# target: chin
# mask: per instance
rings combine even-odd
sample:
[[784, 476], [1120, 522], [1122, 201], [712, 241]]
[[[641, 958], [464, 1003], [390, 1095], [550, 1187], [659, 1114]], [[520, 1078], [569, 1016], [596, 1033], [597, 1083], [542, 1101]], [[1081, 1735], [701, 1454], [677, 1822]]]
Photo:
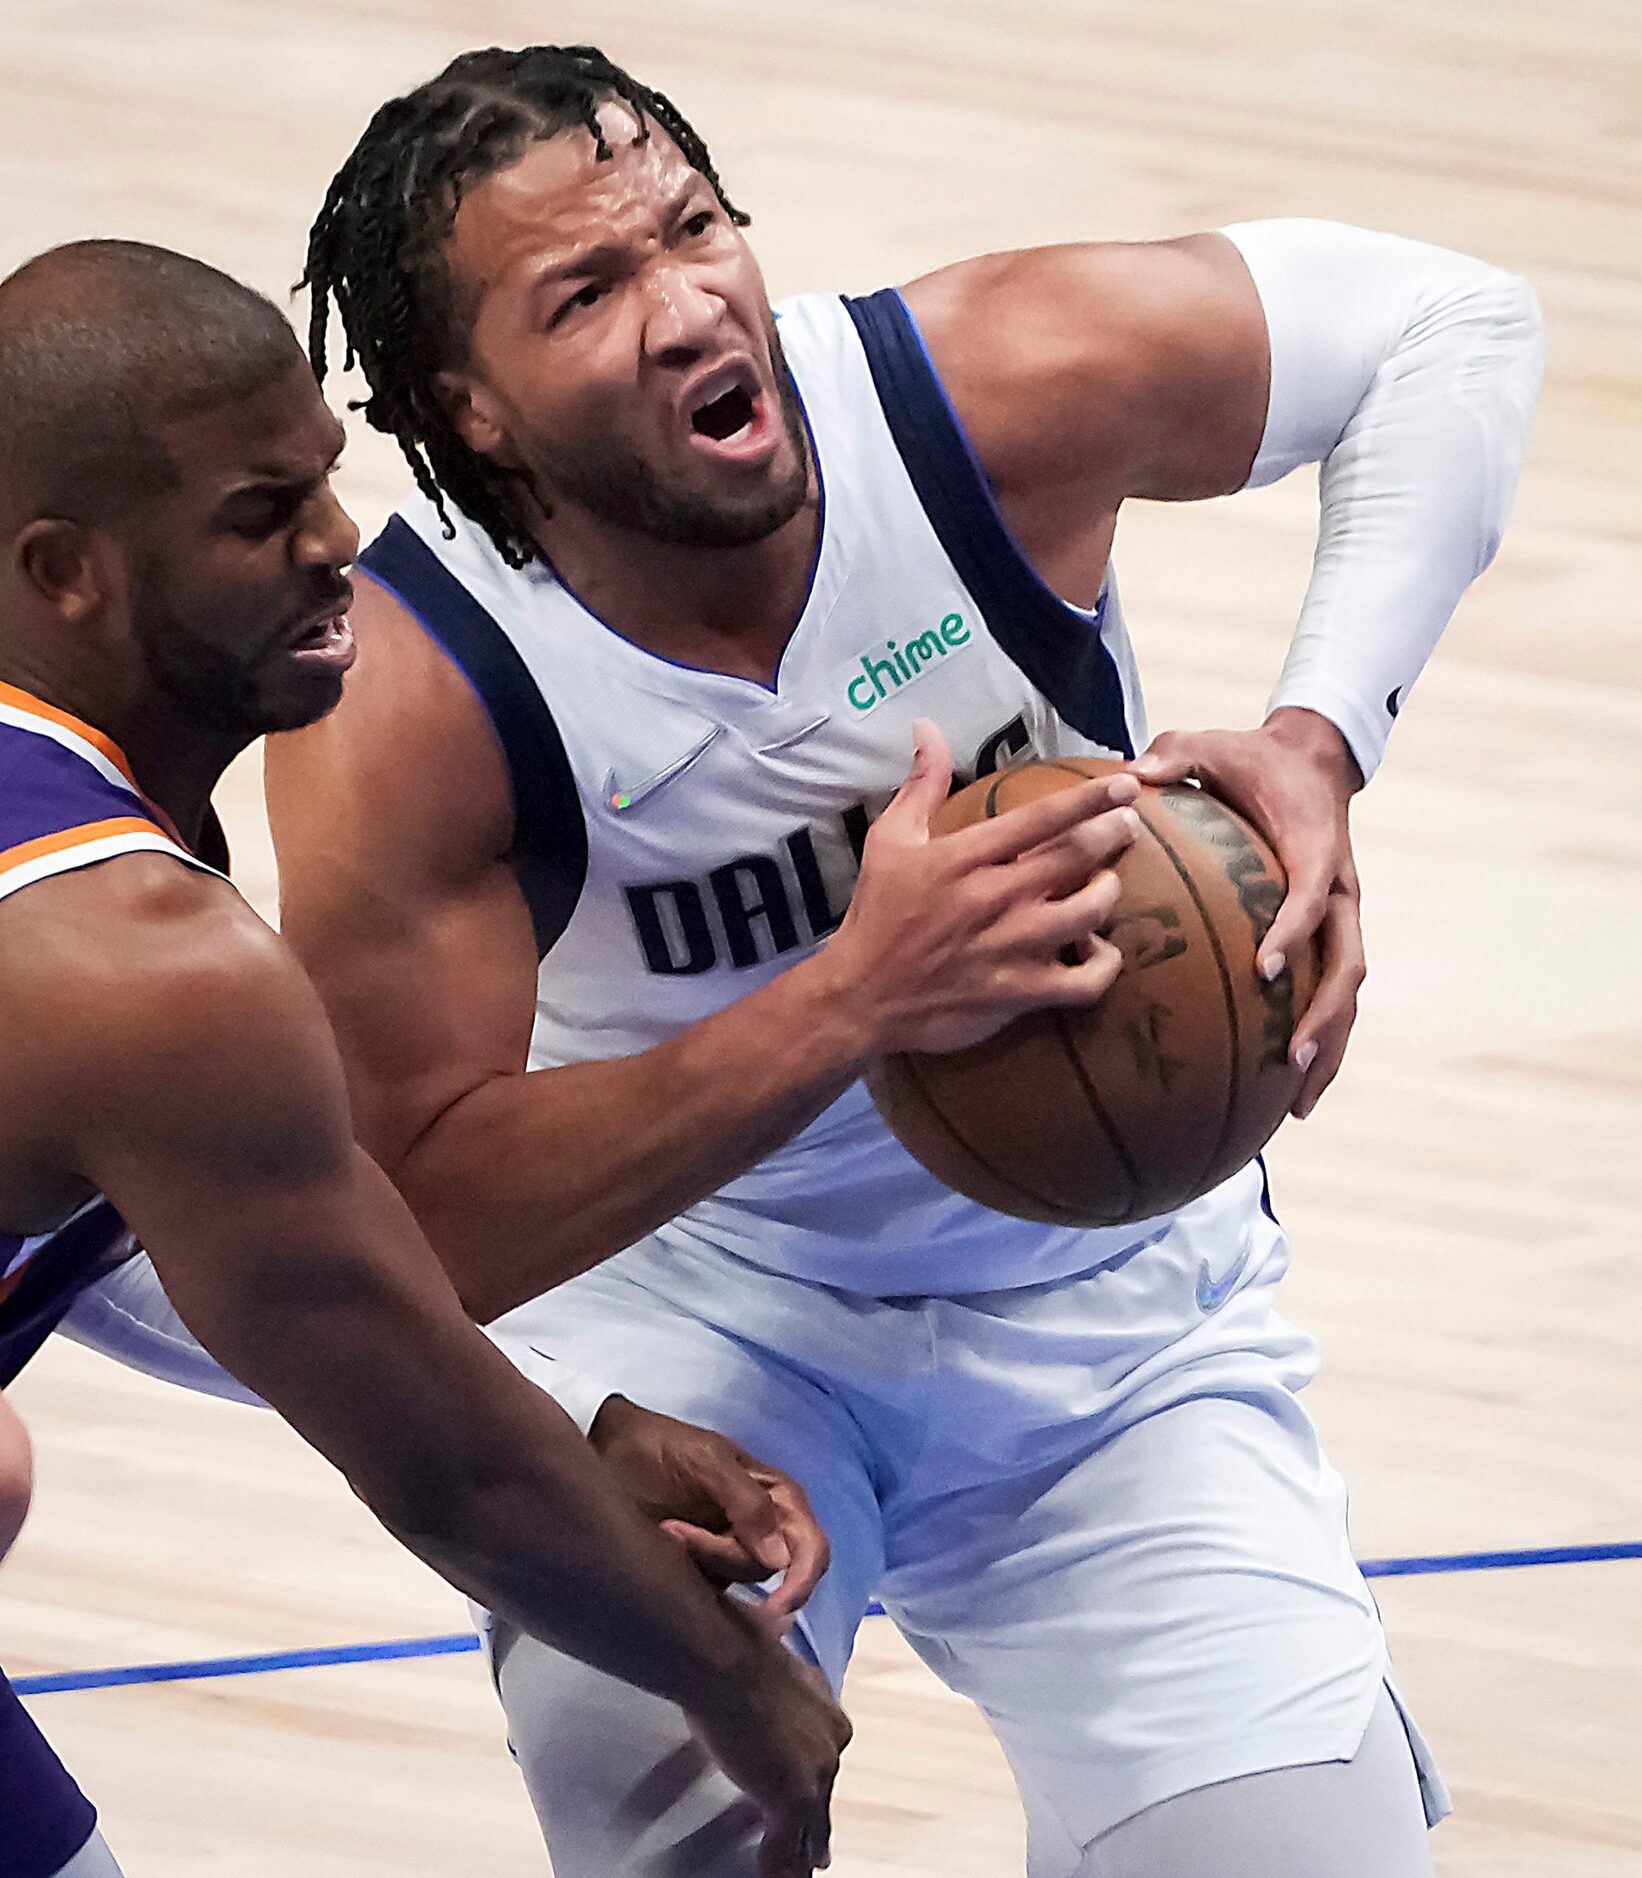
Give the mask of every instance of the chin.
[[767, 475], [760, 488], [728, 501], [721, 493], [705, 491], [681, 498], [660, 508], [648, 518], [648, 532], [677, 544], [704, 549], [746, 547], [763, 541], [789, 523], [803, 508], [808, 491], [808, 477], [801, 464], [783, 476]]
[[253, 735], [271, 735], [301, 729], [321, 720], [337, 707], [342, 697], [344, 680], [342, 674], [329, 674], [321, 681], [315, 680], [284, 693], [259, 700], [258, 721], [252, 729]]

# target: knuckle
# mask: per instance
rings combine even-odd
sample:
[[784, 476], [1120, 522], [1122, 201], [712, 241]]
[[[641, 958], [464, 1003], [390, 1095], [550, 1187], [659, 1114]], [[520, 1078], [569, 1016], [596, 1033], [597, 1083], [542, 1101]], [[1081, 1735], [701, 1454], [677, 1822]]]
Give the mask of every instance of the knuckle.
[[982, 869], [967, 871], [952, 885], [947, 902], [963, 927], [972, 928], [994, 922], [999, 912], [996, 889], [990, 876], [991, 870]]

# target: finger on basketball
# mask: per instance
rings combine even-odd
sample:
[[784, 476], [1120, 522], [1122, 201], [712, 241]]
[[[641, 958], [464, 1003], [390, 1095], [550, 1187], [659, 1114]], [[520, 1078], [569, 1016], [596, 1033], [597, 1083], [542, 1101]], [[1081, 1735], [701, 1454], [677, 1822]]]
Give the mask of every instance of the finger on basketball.
[[[1138, 797], [1138, 787], [1131, 778], [1116, 776], [1089, 780], [1036, 798], [966, 827], [947, 837], [955, 862], [970, 865], [1012, 861], [1113, 808], [1125, 808]], [[1132, 841], [1134, 829], [1128, 829], [1127, 839]]]
[[1257, 969], [1268, 979], [1276, 978], [1288, 962], [1322, 925], [1329, 904], [1326, 881], [1321, 889], [1301, 888], [1292, 882], [1258, 950], [1256, 961]]
[[887, 820], [892, 827], [903, 820], [914, 827], [926, 830], [929, 820], [950, 792], [952, 772], [950, 748], [940, 728], [931, 719], [917, 719], [914, 725], [914, 758], [907, 777], [885, 810], [881, 820]]
[[1091, 862], [1075, 838], [1075, 830], [1053, 841], [1042, 844], [1000, 870], [1000, 887], [1024, 900], [1036, 897], [1060, 897], [1082, 885], [1090, 876]]
[[1057, 953], [1071, 947], [1082, 955], [1082, 947], [1107, 930], [1118, 905], [1122, 888], [1115, 870], [1105, 869], [1075, 891], [1032, 910], [1030, 929], [1034, 941]]
[[1062, 898], [1086, 885], [1099, 870], [1108, 867], [1133, 839], [1134, 829], [1121, 818], [1132, 815], [1132, 811], [1120, 810], [1102, 814], [1037, 847], [1006, 866], [1004, 885], [1022, 897]]
[[1330, 1028], [1318, 1041], [1318, 1052], [1296, 1098], [1292, 1112], [1296, 1119], [1303, 1120], [1313, 1112], [1341, 1066], [1349, 1038], [1351, 1023], [1347, 1020]]
[[1294, 956], [1322, 926], [1329, 904], [1334, 875], [1328, 859], [1321, 855], [1297, 856], [1284, 856], [1288, 877], [1286, 894], [1258, 949], [1257, 966], [1265, 976], [1275, 978], [1290, 956]]
[[1311, 1112], [1340, 1065], [1356, 1013], [1357, 997], [1366, 974], [1358, 905], [1354, 897], [1343, 892], [1330, 895], [1320, 927], [1323, 949], [1323, 970], [1315, 993], [1291, 1040], [1291, 1059], [1306, 1075], [1291, 1111], [1300, 1119]]
[[1188, 734], [1164, 732], [1154, 739], [1146, 751], [1129, 761], [1125, 772], [1154, 786], [1186, 780], [1199, 774], [1198, 764], [1202, 739]]
[[1089, 949], [1088, 956], [1073, 963], [1058, 961], [1032, 974], [1023, 990], [1023, 1008], [1034, 1004], [1067, 1006], [1093, 1003], [1110, 990], [1122, 969], [1123, 957], [1119, 949], [1105, 938], [1091, 937], [1085, 942]]

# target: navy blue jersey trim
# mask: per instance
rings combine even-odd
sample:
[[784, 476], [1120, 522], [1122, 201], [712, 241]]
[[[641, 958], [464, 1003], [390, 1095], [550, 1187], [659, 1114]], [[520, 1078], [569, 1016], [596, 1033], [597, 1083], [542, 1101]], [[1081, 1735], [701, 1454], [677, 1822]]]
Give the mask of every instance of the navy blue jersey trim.
[[1134, 754], [1120, 674], [1099, 630], [1104, 599], [1093, 623], [1053, 593], [1025, 558], [1006, 525], [903, 299], [895, 289], [886, 289], [869, 296], [843, 300], [861, 341], [886, 420], [915, 490], [945, 552], [981, 608], [990, 633], [1013, 662], [1068, 723], [1091, 740], [1127, 756]]
[[566, 928], [579, 900], [588, 867], [588, 839], [581, 802], [563, 740], [545, 699], [507, 633], [402, 518], [395, 516], [358, 559], [359, 567], [398, 598], [446, 652], [474, 689], [497, 735], [509, 771], [514, 798], [515, 832], [509, 859], [530, 908], [539, 958], [544, 957]]
[[1255, 1163], [1260, 1170], [1261, 1182], [1260, 1207], [1274, 1226], [1282, 1227], [1275, 1213], [1271, 1195], [1269, 1171], [1263, 1153], [1255, 1155]]

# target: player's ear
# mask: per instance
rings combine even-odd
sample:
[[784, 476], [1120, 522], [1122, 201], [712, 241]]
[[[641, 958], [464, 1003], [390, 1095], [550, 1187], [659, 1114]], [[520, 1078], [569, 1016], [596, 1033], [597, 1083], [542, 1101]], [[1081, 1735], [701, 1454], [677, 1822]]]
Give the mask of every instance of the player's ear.
[[461, 370], [447, 370], [434, 373], [433, 384], [435, 394], [449, 421], [468, 448], [492, 461], [503, 469], [516, 470], [523, 467], [488, 389]]
[[57, 614], [66, 624], [79, 624], [104, 607], [114, 588], [117, 571], [111, 563], [112, 544], [97, 531], [81, 523], [57, 518], [36, 518], [22, 529], [12, 544], [13, 565], [26, 590]]

